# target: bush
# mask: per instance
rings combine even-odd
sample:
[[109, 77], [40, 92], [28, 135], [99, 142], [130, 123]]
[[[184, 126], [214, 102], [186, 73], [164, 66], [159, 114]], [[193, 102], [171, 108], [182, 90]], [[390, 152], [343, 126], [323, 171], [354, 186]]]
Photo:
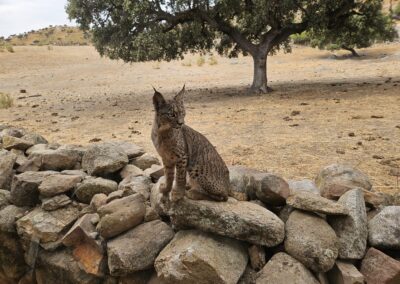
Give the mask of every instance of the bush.
[[394, 9], [394, 11], [393, 11], [395, 15], [399, 15], [400, 17], [400, 2], [399, 2]]
[[303, 45], [309, 45], [310, 43], [310, 38], [307, 32], [303, 32], [300, 34], [295, 34], [291, 35], [291, 38], [294, 44]]
[[192, 65], [191, 60], [186, 60], [182, 62], [181, 65], [187, 67], [193, 66]]
[[5, 109], [9, 108], [13, 105], [13, 101], [12, 97], [8, 94], [2, 93], [0, 91], [0, 109]]
[[15, 52], [12, 45], [6, 45], [6, 50], [11, 53], [14, 53]]
[[208, 60], [209, 65], [217, 65], [218, 63], [217, 59], [213, 56], [210, 56]]
[[205, 61], [204, 57], [202, 56], [200, 56], [197, 60], [197, 66], [201, 67], [202, 66], [204, 65]]

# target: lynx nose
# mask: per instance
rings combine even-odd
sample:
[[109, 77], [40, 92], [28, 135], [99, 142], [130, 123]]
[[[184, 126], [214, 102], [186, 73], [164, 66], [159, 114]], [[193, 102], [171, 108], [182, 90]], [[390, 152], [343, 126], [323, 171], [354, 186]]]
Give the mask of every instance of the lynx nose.
[[181, 118], [179, 119], [178, 120], [178, 124], [180, 125], [184, 124], [184, 120]]

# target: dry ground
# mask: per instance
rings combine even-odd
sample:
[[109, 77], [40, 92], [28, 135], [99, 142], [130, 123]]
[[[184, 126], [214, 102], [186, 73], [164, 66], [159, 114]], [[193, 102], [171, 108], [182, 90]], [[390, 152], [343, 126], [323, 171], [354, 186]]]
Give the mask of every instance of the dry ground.
[[[246, 95], [246, 88], [251, 81], [252, 63], [251, 58], [227, 59], [217, 57], [218, 65], [196, 66], [197, 55], [189, 56], [184, 62], [193, 66], [182, 66], [182, 61], [155, 63], [126, 64], [101, 58], [92, 47], [54, 47], [53, 51], [44, 47], [16, 47], [14, 54], [0, 52], [0, 92], [8, 92], [14, 97], [15, 107], [0, 111], [0, 122], [28, 128], [42, 134], [52, 142], [84, 144], [95, 138], [106, 140], [128, 140], [142, 145], [147, 151], [154, 152], [150, 139], [150, 133], [153, 115], [151, 100], [153, 84], [168, 95], [178, 91], [186, 82], [187, 90], [187, 124], [205, 134], [216, 147], [228, 164], [240, 164], [277, 173], [288, 179], [314, 178], [320, 168], [335, 162], [349, 163], [358, 167], [370, 176], [376, 189], [388, 192], [399, 190], [398, 179], [395, 175], [400, 164], [400, 43], [387, 45], [380, 45], [359, 52], [364, 55], [359, 59], [333, 58], [331, 53], [302, 47], [295, 47], [292, 54], [280, 54], [269, 58], [269, 78], [275, 93], [263, 95]], [[19, 89], [27, 89], [27, 94], [21, 94]]]

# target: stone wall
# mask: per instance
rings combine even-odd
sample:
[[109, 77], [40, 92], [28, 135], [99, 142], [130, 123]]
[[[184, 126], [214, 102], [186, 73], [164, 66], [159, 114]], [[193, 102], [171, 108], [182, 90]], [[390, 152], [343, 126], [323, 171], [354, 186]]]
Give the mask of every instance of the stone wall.
[[399, 197], [376, 192], [367, 176], [351, 166], [335, 164], [323, 168], [314, 180], [298, 180], [286, 181], [277, 175], [239, 166], [230, 166], [231, 192], [228, 202], [198, 201], [185, 198], [175, 203], [158, 191], [164, 179], [163, 170], [158, 158], [144, 152], [140, 146], [126, 142], [102, 142], [85, 146], [49, 144], [43, 136], [21, 129], [0, 125], [0, 283], [38, 283], [43, 284], [66, 283], [119, 283], [123, 284], [148, 283], [332, 283], [400, 283], [400, 210]]

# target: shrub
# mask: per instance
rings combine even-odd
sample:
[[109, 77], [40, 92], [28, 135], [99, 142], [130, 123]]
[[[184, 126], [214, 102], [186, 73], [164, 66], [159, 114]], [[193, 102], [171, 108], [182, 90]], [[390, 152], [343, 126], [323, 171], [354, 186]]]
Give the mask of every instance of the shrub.
[[213, 56], [210, 56], [208, 60], [209, 65], [217, 65], [218, 63], [217, 59]]
[[0, 109], [4, 109], [9, 108], [13, 105], [13, 101], [12, 97], [8, 94], [2, 93], [0, 91]]
[[204, 65], [205, 61], [204, 57], [202, 56], [200, 56], [197, 60], [197, 66], [201, 67], [202, 66]]
[[291, 39], [292, 39], [294, 44], [303, 45], [309, 45], [310, 43], [310, 38], [307, 32], [303, 32], [299, 34], [295, 34], [291, 35]]
[[6, 45], [6, 48], [8, 52], [13, 53], [15, 52], [12, 45]]
[[400, 17], [400, 2], [399, 2], [394, 9], [394, 11], [393, 11], [395, 15], [399, 15]]
[[191, 61], [192, 60], [186, 60], [182, 62], [181, 65], [187, 67], [188, 67], [192, 66]]

